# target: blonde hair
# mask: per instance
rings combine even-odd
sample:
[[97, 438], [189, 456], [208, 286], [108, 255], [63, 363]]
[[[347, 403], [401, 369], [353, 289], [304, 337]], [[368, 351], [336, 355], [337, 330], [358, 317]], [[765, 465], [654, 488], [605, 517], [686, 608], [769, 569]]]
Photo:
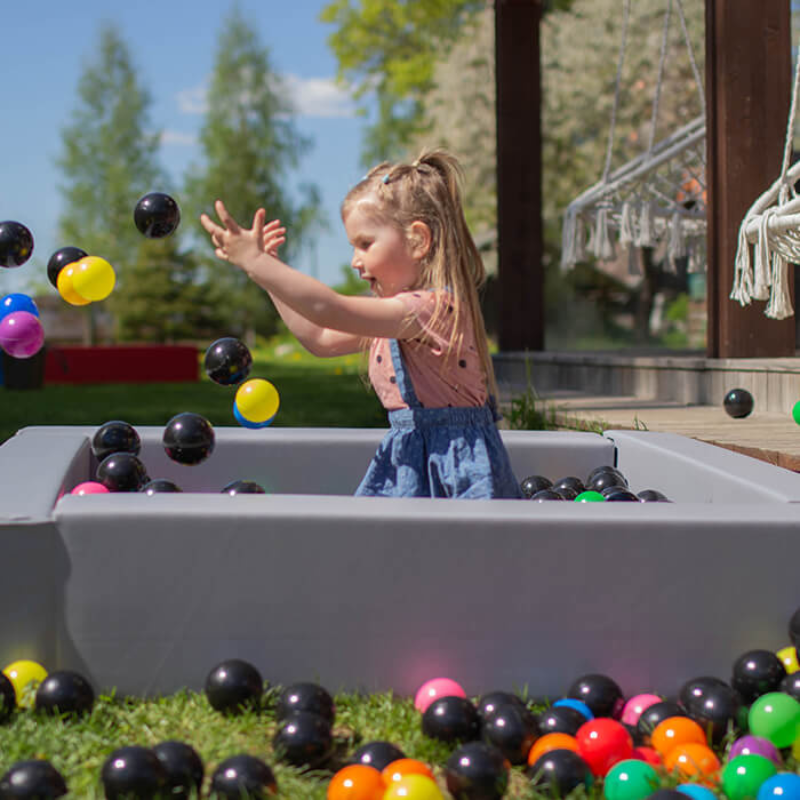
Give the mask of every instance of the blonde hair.
[[341, 213], [344, 219], [358, 201], [367, 198], [377, 221], [395, 226], [406, 235], [413, 222], [420, 221], [427, 225], [431, 233], [430, 248], [422, 261], [419, 281], [408, 289], [420, 288], [451, 291], [452, 300], [446, 301], [443, 292], [439, 292], [430, 325], [434, 328], [444, 326], [447, 305], [452, 307], [452, 312], [446, 315], [452, 323], [449, 346], [450, 353], [459, 354], [463, 343], [463, 334], [458, 334], [461, 315], [467, 313], [471, 317], [478, 353], [489, 393], [497, 400], [497, 389], [478, 292], [487, 279], [484, 264], [467, 225], [462, 206], [463, 171], [457, 158], [445, 149], [424, 150], [412, 163], [397, 163], [383, 162], [372, 168], [363, 179], [350, 190], [342, 202]]

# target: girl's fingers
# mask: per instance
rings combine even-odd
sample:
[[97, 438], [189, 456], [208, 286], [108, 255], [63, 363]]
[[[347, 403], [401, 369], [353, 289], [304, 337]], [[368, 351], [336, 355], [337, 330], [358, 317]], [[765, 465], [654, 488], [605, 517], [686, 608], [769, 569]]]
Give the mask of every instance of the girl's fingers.
[[205, 230], [213, 236], [223, 231], [223, 229], [212, 220], [204, 213], [200, 217], [200, 221]]
[[221, 200], [217, 200], [215, 203], [215, 209], [221, 221], [227, 230], [232, 233], [240, 233], [240, 227], [234, 218], [230, 214]]
[[280, 226], [280, 220], [276, 219], [268, 222], [265, 226], [265, 230], [272, 230]]

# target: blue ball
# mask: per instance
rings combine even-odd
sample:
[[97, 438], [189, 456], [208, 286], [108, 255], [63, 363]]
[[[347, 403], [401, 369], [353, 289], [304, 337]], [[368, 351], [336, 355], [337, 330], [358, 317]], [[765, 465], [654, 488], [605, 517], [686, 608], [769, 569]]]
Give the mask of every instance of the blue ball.
[[705, 787], [695, 783], [687, 783], [676, 786], [676, 789], [694, 800], [717, 800], [717, 796], [712, 791]]
[[258, 429], [268, 427], [276, 417], [274, 416], [262, 422], [252, 422], [246, 419], [240, 412], [235, 402], [233, 403], [233, 415], [239, 424], [246, 428], [253, 429]]
[[553, 703], [553, 706], [566, 706], [574, 708], [585, 716], [589, 720], [594, 719], [594, 714], [586, 703], [576, 699], [568, 698], [563, 698]]
[[781, 772], [767, 779], [760, 787], [757, 796], [757, 800], [800, 800], [800, 775], [793, 773]]
[[11, 313], [19, 311], [25, 311], [30, 313], [37, 317], [40, 316], [37, 306], [30, 296], [20, 293], [12, 293], [3, 297], [0, 301], [0, 320]]

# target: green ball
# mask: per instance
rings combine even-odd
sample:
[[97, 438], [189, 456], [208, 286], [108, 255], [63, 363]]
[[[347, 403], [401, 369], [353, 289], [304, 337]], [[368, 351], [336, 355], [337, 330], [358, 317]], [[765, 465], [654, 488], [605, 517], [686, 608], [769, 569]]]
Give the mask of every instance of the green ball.
[[759, 788], [769, 778], [777, 773], [777, 766], [769, 759], [763, 756], [755, 754], [739, 755], [728, 762], [724, 767], [721, 774], [722, 786], [724, 792], [729, 800], [756, 800]]
[[655, 792], [660, 784], [660, 778], [654, 767], [646, 762], [635, 759], [626, 759], [615, 764], [607, 774], [604, 781], [604, 795], [607, 800], [643, 800]]
[[800, 400], [793, 405], [792, 411], [792, 418], [796, 424], [800, 425]]
[[761, 696], [751, 705], [748, 718], [750, 733], [767, 739], [779, 749], [791, 747], [800, 734], [800, 702], [790, 695], [782, 692], [771, 692]]
[[588, 502], [605, 502], [605, 497], [601, 493], [589, 490], [578, 494], [574, 501], [579, 503]]

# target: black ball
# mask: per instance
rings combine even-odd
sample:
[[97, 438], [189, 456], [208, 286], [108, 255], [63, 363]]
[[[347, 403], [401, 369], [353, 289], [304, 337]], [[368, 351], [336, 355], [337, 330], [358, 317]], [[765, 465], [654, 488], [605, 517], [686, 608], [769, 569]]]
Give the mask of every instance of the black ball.
[[559, 491], [563, 489], [568, 490], [576, 496], [584, 491], [585, 491], [585, 484], [580, 478], [573, 476], [567, 476], [555, 481], [552, 487], [554, 491]]
[[643, 502], [670, 502], [664, 494], [658, 490], [652, 489], [646, 489], [639, 492], [637, 496]]
[[789, 622], [789, 634], [790, 640], [798, 652], [800, 654], [800, 607], [794, 613]]
[[356, 750], [350, 759], [349, 763], [371, 766], [381, 771], [392, 762], [406, 757], [404, 752], [399, 748], [393, 744], [385, 741], [373, 741], [367, 743]]
[[73, 671], [63, 670], [49, 673], [40, 684], [35, 694], [35, 707], [37, 711], [53, 715], [62, 715], [67, 714], [79, 716], [90, 712], [94, 704], [95, 694], [91, 684], [81, 675]]
[[113, 751], [104, 762], [101, 771], [101, 778], [107, 800], [126, 800], [134, 796], [138, 800], [157, 798], [165, 792], [167, 785], [167, 773], [155, 753], [151, 749], [135, 745], [122, 747]]
[[586, 490], [591, 491], [601, 492], [609, 487], [615, 486], [627, 488], [627, 481], [623, 475], [616, 471], [603, 471], [599, 472], [590, 480], [586, 484]]
[[211, 706], [216, 710], [224, 713], [237, 714], [247, 708], [259, 708], [264, 688], [264, 682], [258, 669], [250, 663], [240, 659], [230, 659], [217, 664], [206, 677], [205, 692]]
[[154, 746], [153, 751], [166, 772], [169, 798], [181, 798], [200, 797], [201, 788], [204, 776], [204, 765], [202, 759], [194, 748], [184, 742], [176, 741], [166, 741]]
[[736, 419], [748, 417], [754, 409], [754, 400], [752, 395], [748, 390], [737, 388], [729, 391], [725, 396], [723, 401], [724, 409], [729, 416]]
[[48, 279], [52, 286], [57, 289], [57, 281], [60, 271], [66, 266], [88, 256], [88, 254], [83, 250], [77, 247], [68, 246], [59, 249], [53, 253], [48, 262], [47, 269], [47, 273]]
[[306, 766], [314, 769], [324, 764], [332, 754], [333, 737], [330, 722], [321, 716], [310, 712], [298, 711], [284, 719], [273, 740], [273, 747], [281, 760], [295, 766]]
[[0, 797], [4, 800], [11, 800], [15, 798], [25, 798], [29, 800], [47, 800], [65, 795], [68, 790], [64, 777], [49, 761], [41, 759], [16, 762], [0, 779]]
[[480, 734], [480, 718], [474, 705], [466, 698], [455, 696], [443, 696], [434, 700], [425, 711], [422, 717], [422, 731], [426, 736], [447, 742], [470, 741], [477, 739]]
[[608, 676], [601, 674], [590, 674], [578, 678], [570, 687], [567, 693], [567, 697], [576, 699], [585, 703], [596, 717], [610, 717], [616, 719], [620, 718], [624, 704], [624, 696], [618, 684]]
[[585, 487], [587, 490], [594, 479], [602, 473], [611, 473], [623, 479], [623, 480], [627, 485], [627, 480], [625, 480], [623, 473], [618, 469], [611, 465], [600, 465], [592, 470], [587, 476], [586, 480], [584, 481]]
[[335, 706], [333, 698], [327, 690], [317, 684], [308, 682], [298, 682], [287, 687], [281, 692], [276, 705], [276, 716], [280, 721], [297, 712], [307, 712], [319, 715], [332, 724], [335, 717]]
[[685, 800], [686, 794], [676, 789], [668, 788], [662, 788], [655, 791], [646, 798], [646, 800]]
[[505, 758], [513, 765], [518, 765], [527, 763], [528, 752], [541, 734], [535, 717], [526, 709], [513, 705], [505, 705], [499, 707], [483, 721], [482, 731], [485, 742], [499, 749]]
[[547, 478], [547, 477], [539, 475], [531, 475], [522, 480], [520, 484], [520, 488], [525, 498], [530, 498], [537, 492], [544, 489], [548, 489], [552, 487], [552, 481]]
[[678, 701], [682, 707], [688, 711], [697, 704], [702, 702], [702, 699], [712, 687], [721, 686], [728, 686], [728, 684], [723, 680], [714, 676], [702, 676], [690, 680], [684, 683], [680, 689], [678, 695]]
[[666, 719], [675, 716], [681, 716], [685, 717], [689, 716], [684, 708], [674, 701], [665, 700], [651, 705], [641, 714], [637, 723], [637, 728], [640, 733], [646, 740], [652, 733], [659, 723]]
[[738, 727], [742, 701], [737, 691], [723, 681], [715, 678], [700, 678], [686, 683], [681, 690], [679, 699], [690, 717], [696, 721], [703, 728], [711, 742], [716, 744], [721, 743], [730, 730]]
[[167, 424], [163, 433], [163, 445], [168, 456], [172, 460], [185, 465], [193, 465], [198, 464], [207, 459], [214, 450], [215, 440], [214, 430], [210, 422], [200, 415], [190, 412], [183, 412], [173, 417]]
[[500, 800], [507, 790], [509, 779], [509, 772], [502, 753], [496, 748], [482, 742], [468, 742], [454, 751], [447, 761], [445, 769], [446, 785], [448, 790], [456, 800]]
[[101, 483], [112, 492], [138, 492], [149, 480], [145, 467], [138, 457], [131, 453], [119, 452], [108, 455], [99, 465], [96, 474], [97, 481]]
[[605, 489], [602, 493], [607, 502], [640, 502], [640, 498], [628, 489], [621, 486], [613, 486]]
[[557, 489], [553, 489], [560, 497], [567, 501], [574, 501], [577, 497], [579, 493], [568, 487], [564, 486]]
[[527, 706], [519, 696], [513, 693], [502, 691], [493, 691], [481, 696], [479, 699], [477, 706], [478, 713], [482, 720], [489, 716], [499, 707], [503, 705], [513, 705], [523, 710], [527, 710]]
[[30, 257], [33, 251], [34, 245], [33, 237], [29, 229], [21, 223], [13, 221], [0, 222], [0, 267], [13, 268], [23, 265]]
[[16, 707], [16, 692], [12, 683], [4, 673], [0, 672], [0, 723], [7, 721], [12, 715]]
[[149, 481], [141, 487], [140, 492], [144, 493], [151, 496], [158, 493], [181, 493], [183, 490], [172, 481], [167, 479], [154, 479]]
[[543, 489], [534, 493], [529, 499], [536, 502], [555, 501], [564, 501], [565, 499], [560, 493], [550, 489]]
[[210, 345], [205, 353], [204, 366], [208, 377], [213, 381], [222, 385], [237, 385], [247, 378], [251, 370], [253, 361], [251, 353], [244, 343], [233, 337], [224, 337], [217, 340]]
[[259, 758], [244, 753], [227, 758], [218, 765], [211, 778], [211, 796], [233, 800], [239, 800], [245, 796], [254, 800], [263, 800], [269, 795], [277, 794], [277, 783], [271, 768]]
[[563, 749], [556, 749], [544, 754], [532, 765], [527, 769], [526, 774], [537, 789], [554, 795], [564, 797], [579, 786], [590, 787], [593, 781], [591, 770], [587, 763], [575, 751]]
[[231, 496], [239, 494], [266, 494], [266, 490], [259, 484], [253, 481], [247, 480], [235, 480], [226, 485], [220, 492]]
[[124, 452], [139, 456], [141, 449], [141, 438], [133, 426], [126, 422], [118, 420], [112, 420], [101, 425], [94, 434], [91, 444], [92, 452], [98, 461], [102, 461], [111, 454]]
[[786, 670], [782, 662], [774, 652], [757, 649], [746, 652], [737, 658], [733, 665], [731, 683], [732, 688], [739, 693], [743, 702], [749, 705], [762, 695], [776, 690], [786, 674]]
[[791, 674], [786, 675], [779, 686], [779, 691], [787, 694], [793, 697], [800, 702], [800, 670]]
[[570, 706], [553, 706], [540, 713], [536, 720], [543, 736], [549, 733], [563, 733], [574, 737], [577, 731], [587, 720], [584, 714]]
[[134, 221], [137, 228], [146, 238], [163, 238], [173, 233], [180, 223], [180, 211], [178, 205], [174, 199], [165, 193], [153, 192], [142, 197], [137, 203], [134, 210]]

